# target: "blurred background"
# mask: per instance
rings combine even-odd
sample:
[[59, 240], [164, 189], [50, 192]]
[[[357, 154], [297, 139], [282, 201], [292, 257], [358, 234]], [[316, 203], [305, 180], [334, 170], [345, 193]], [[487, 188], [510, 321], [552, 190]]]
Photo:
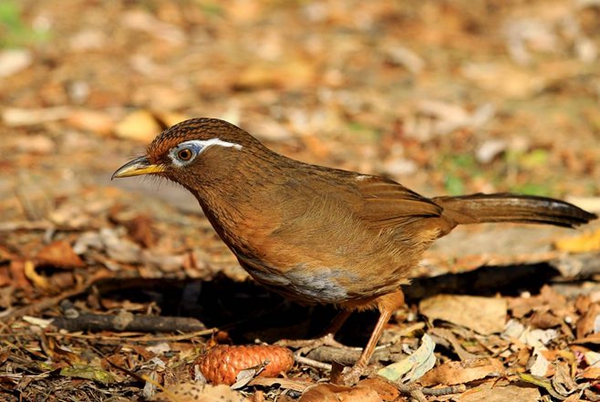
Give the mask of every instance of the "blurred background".
[[425, 1], [421, 2], [359, 1], [165, 1], [153, 0], [110, 2], [75, 0], [3, 0], [0, 9], [1, 196], [4, 220], [46, 216], [59, 199], [70, 198], [101, 187], [136, 185], [109, 182], [110, 173], [131, 155], [138, 155], [162, 128], [187, 117], [208, 116], [224, 118], [243, 127], [277, 150], [310, 162], [387, 175], [426, 195], [507, 190], [554, 196], [597, 196], [600, 176], [600, 4], [595, 1]]

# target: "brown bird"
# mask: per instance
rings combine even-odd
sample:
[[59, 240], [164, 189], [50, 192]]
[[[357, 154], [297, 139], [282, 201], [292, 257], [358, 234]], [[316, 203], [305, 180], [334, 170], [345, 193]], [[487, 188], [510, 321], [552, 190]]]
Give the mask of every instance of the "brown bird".
[[380, 317], [360, 358], [345, 378], [348, 382], [358, 379], [368, 362], [391, 314], [405, 302], [400, 286], [408, 284], [412, 269], [417, 266], [423, 253], [436, 239], [447, 234], [457, 225], [487, 222], [519, 222], [575, 227], [598, 217], [566, 202], [550, 198], [503, 193], [426, 198], [387, 178], [308, 164], [285, 157], [268, 149], [247, 132], [225, 121], [209, 118], [195, 118], [180, 123], [159, 134], [147, 149], [146, 154], [125, 164], [113, 174], [113, 178], [152, 174], [169, 179], [185, 187], [197, 198], [205, 214], [218, 234], [235, 255], [243, 268], [260, 284], [293, 300], [305, 304], [332, 304], [341, 308], [340, 318], [332, 328], [336, 331], [353, 310], [379, 309]]

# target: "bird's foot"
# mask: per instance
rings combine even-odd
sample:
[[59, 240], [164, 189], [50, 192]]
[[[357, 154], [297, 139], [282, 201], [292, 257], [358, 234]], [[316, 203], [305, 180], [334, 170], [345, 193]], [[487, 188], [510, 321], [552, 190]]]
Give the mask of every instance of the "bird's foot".
[[352, 386], [356, 384], [360, 379], [364, 371], [364, 368], [357, 365], [350, 367], [345, 367], [339, 375], [332, 375], [331, 381], [336, 384], [348, 386]]

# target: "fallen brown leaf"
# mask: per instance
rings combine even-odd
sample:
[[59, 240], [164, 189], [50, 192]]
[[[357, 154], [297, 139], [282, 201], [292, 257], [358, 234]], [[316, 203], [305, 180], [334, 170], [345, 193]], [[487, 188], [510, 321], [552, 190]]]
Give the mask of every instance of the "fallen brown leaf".
[[508, 401], [531, 402], [536, 402], [540, 401], [541, 395], [538, 389], [533, 387], [526, 387], [510, 384], [506, 386], [493, 386], [487, 383], [475, 388], [471, 389], [462, 394], [457, 400], [461, 402], [504, 402]]
[[309, 61], [300, 59], [296, 60], [289, 60], [279, 63], [264, 63], [260, 64], [254, 63], [249, 65], [246, 69], [242, 71], [235, 84], [236, 88], [242, 89], [271, 88], [302, 88], [312, 85], [315, 78], [314, 64]]
[[450, 385], [462, 384], [488, 377], [497, 377], [504, 374], [504, 366], [499, 360], [491, 358], [482, 358], [480, 359], [475, 359], [459, 362], [451, 362], [445, 363], [433, 369], [423, 376], [419, 381], [422, 385], [427, 386], [439, 384]]
[[421, 301], [419, 306], [420, 312], [431, 320], [439, 319], [463, 326], [484, 335], [501, 332], [506, 322], [507, 306], [506, 299], [466, 296], [442, 295], [438, 295]]
[[80, 268], [86, 265], [84, 263], [81, 259], [73, 250], [72, 246], [67, 242], [63, 240], [59, 240], [51, 243], [39, 251], [35, 259], [38, 263], [38, 265], [48, 265], [61, 268]]
[[600, 344], [600, 333], [595, 333], [582, 338], [579, 338], [572, 343], [576, 344], [584, 344], [588, 343], [597, 345]]
[[138, 110], [129, 114], [115, 126], [115, 135], [120, 138], [134, 140], [142, 142], [146, 142], [151, 141], [162, 129], [150, 111], [144, 110]]
[[596, 332], [598, 316], [600, 315], [600, 303], [594, 303], [589, 306], [587, 310], [577, 323], [577, 340], [584, 338], [586, 335], [591, 334]]
[[330, 384], [320, 384], [306, 390], [298, 401], [299, 402], [379, 402], [383, 402], [383, 400], [375, 390], [364, 387], [349, 387]]
[[360, 387], [374, 390], [384, 402], [398, 401], [399, 396], [399, 392], [397, 388], [389, 382], [376, 378], [366, 379], [359, 382], [355, 387]]
[[77, 110], [70, 114], [66, 122], [69, 125], [74, 128], [82, 131], [86, 131], [101, 135], [107, 135], [112, 132], [115, 126], [115, 121], [110, 115], [104, 112], [91, 110]]
[[212, 402], [216, 401], [225, 402], [250, 402], [250, 399], [246, 398], [240, 393], [233, 390], [225, 385], [195, 384], [197, 383], [184, 383], [174, 385], [150, 398], [150, 401], [159, 402]]
[[148, 215], [140, 214], [135, 217], [131, 220], [124, 223], [127, 228], [129, 236], [137, 243], [147, 248], [148, 248], [156, 244], [156, 237], [153, 231], [152, 224], [153, 226], [153, 220]]
[[574, 253], [589, 252], [600, 250], [600, 229], [591, 232], [587, 232], [575, 237], [561, 238], [563, 239], [556, 240], [554, 244], [555, 248], [561, 251]]
[[581, 379], [582, 378], [594, 380], [600, 380], [600, 367], [587, 367], [580, 375]]
[[0, 287], [9, 286], [12, 282], [12, 280], [9, 274], [9, 270], [7, 267], [1, 266], [0, 267]]

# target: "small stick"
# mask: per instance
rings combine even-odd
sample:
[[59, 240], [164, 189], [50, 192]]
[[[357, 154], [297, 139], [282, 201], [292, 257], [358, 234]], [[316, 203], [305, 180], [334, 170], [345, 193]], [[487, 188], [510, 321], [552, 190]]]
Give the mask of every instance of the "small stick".
[[299, 363], [302, 364], [319, 369], [331, 371], [332, 369], [332, 365], [327, 363], [325, 363], [305, 357], [297, 355], [294, 355], [294, 360]]

